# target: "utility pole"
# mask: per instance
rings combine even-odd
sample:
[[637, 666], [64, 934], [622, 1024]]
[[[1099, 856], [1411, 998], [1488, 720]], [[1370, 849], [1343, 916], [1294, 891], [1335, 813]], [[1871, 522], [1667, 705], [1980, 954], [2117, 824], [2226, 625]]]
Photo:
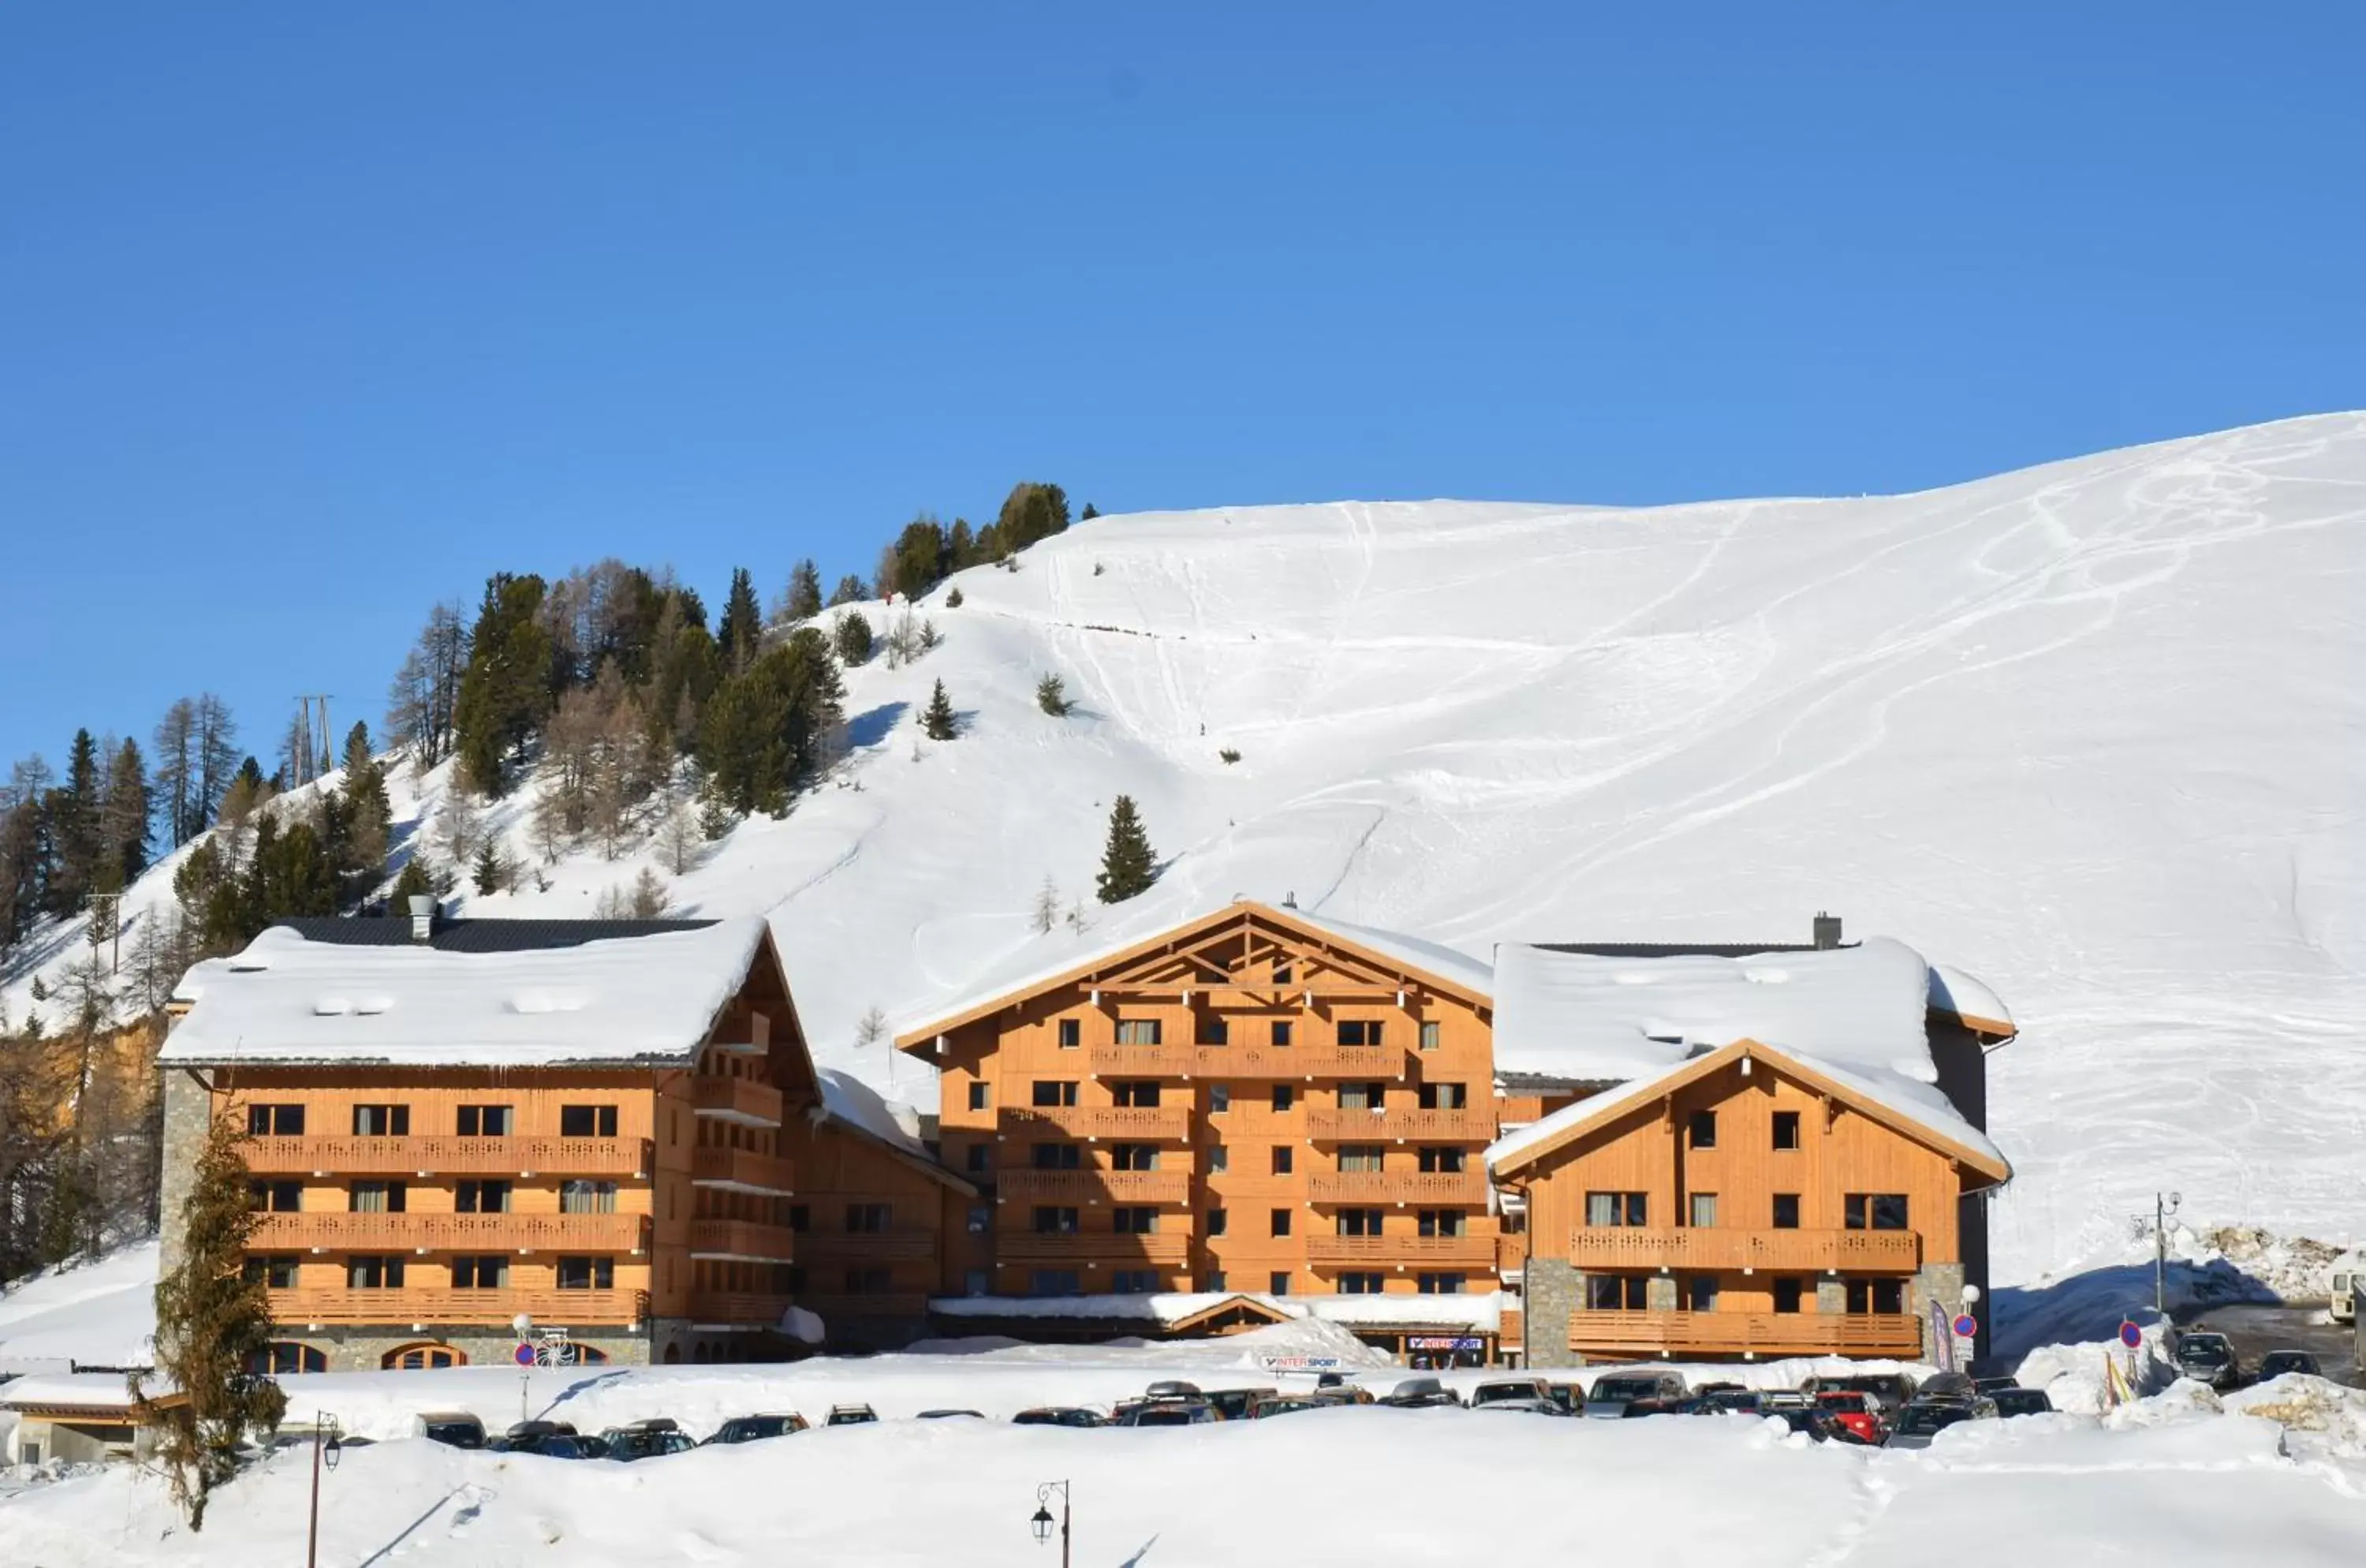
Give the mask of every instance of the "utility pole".
[[330, 731], [329, 694], [313, 694], [298, 695], [302, 739], [290, 761], [293, 785], [312, 782], [326, 772], [333, 752]]
[[2165, 1324], [2168, 1317], [2166, 1303], [2166, 1219], [2172, 1216], [2181, 1204], [2181, 1194], [2173, 1192], [2165, 1195], [2156, 1191], [2156, 1313]]

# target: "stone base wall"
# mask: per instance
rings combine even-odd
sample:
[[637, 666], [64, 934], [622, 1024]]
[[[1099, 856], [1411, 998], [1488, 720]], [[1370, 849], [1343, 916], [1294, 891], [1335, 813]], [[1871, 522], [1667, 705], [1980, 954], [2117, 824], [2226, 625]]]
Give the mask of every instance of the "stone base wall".
[[[275, 1336], [279, 1341], [301, 1344], [323, 1351], [332, 1371], [379, 1371], [388, 1353], [412, 1347], [439, 1344], [465, 1353], [470, 1366], [513, 1366], [517, 1339], [510, 1329], [490, 1330], [482, 1325], [427, 1325], [417, 1331], [381, 1325], [333, 1325], [311, 1331], [301, 1325], [279, 1325]], [[574, 1336], [573, 1342], [603, 1352], [612, 1365], [642, 1365], [649, 1362], [650, 1341], [646, 1336], [620, 1331], [611, 1333], [592, 1332]]]
[[1581, 1359], [1569, 1345], [1570, 1315], [1583, 1299], [1583, 1276], [1566, 1261], [1532, 1257], [1527, 1261], [1524, 1277], [1524, 1301], [1525, 1365], [1530, 1368], [1564, 1368], [1581, 1364]]
[[1935, 1361], [1941, 1350], [1934, 1337], [1937, 1327], [1931, 1319], [1930, 1303], [1937, 1301], [1950, 1319], [1964, 1311], [1965, 1266], [1960, 1263], [1934, 1263], [1923, 1265], [1910, 1283], [1907, 1306], [1919, 1316], [1924, 1361]]
[[183, 1255], [183, 1213], [194, 1180], [194, 1165], [208, 1134], [212, 1100], [211, 1093], [194, 1071], [166, 1067], [163, 1070], [161, 1175], [159, 1190], [160, 1269], [168, 1273], [178, 1266]]

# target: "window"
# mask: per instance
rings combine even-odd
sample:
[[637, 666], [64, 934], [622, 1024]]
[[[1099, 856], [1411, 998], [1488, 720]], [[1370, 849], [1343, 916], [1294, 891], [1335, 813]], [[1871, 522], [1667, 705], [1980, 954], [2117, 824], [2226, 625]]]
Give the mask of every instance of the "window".
[[389, 1351], [381, 1359], [381, 1370], [438, 1370], [468, 1364], [465, 1353], [446, 1345], [411, 1346]]
[[250, 1182], [250, 1208], [263, 1212], [297, 1212], [300, 1206], [300, 1184], [295, 1180], [254, 1180]]
[[1383, 1110], [1385, 1103], [1385, 1084], [1371, 1082], [1341, 1083], [1338, 1089], [1338, 1105], [1341, 1110]]
[[1039, 1108], [1072, 1107], [1077, 1104], [1077, 1083], [1073, 1080], [1034, 1080], [1031, 1092], [1032, 1105]]
[[1222, 1270], [1211, 1270], [1203, 1277], [1201, 1288], [1204, 1292], [1222, 1292], [1227, 1289], [1225, 1272]]
[[892, 1271], [884, 1267], [871, 1265], [847, 1268], [842, 1274], [843, 1289], [848, 1295], [876, 1295], [888, 1293], [893, 1290]]
[[560, 1136], [569, 1138], [617, 1136], [618, 1124], [617, 1107], [613, 1104], [562, 1105], [560, 1114]]
[[1336, 1168], [1339, 1171], [1378, 1173], [1383, 1169], [1384, 1151], [1382, 1145], [1342, 1145], [1336, 1152]]
[[1772, 1196], [1772, 1227], [1779, 1229], [1799, 1228], [1799, 1195], [1795, 1193], [1776, 1193]]
[[1268, 1279], [1268, 1292], [1275, 1295], [1286, 1295], [1290, 1293], [1292, 1277], [1289, 1270], [1275, 1270], [1270, 1273]]
[[[1335, 1216], [1335, 1234], [1342, 1236], [1365, 1237], [1377, 1237], [1382, 1235], [1382, 1210], [1368, 1208], [1348, 1208], [1338, 1211]], [[1277, 1230], [1276, 1235], [1286, 1235], [1286, 1231]]]
[[356, 1256], [348, 1260], [348, 1289], [400, 1289], [404, 1281], [404, 1258], [400, 1256]]
[[1207, 1170], [1212, 1174], [1225, 1173], [1228, 1169], [1228, 1150], [1223, 1145], [1215, 1145], [1208, 1147], [1205, 1152]]
[[1069, 1269], [1039, 1269], [1031, 1271], [1029, 1293], [1039, 1297], [1079, 1294], [1080, 1278], [1076, 1270]]
[[1122, 1081], [1112, 1085], [1113, 1101], [1119, 1107], [1145, 1108], [1157, 1108], [1161, 1103], [1161, 1085], [1155, 1081]]
[[1384, 1292], [1384, 1275], [1374, 1271], [1348, 1271], [1339, 1275], [1339, 1291], [1342, 1294], [1363, 1295], [1379, 1295]]
[[1032, 1230], [1037, 1234], [1074, 1235], [1079, 1231], [1078, 1210], [1073, 1206], [1038, 1205], [1032, 1210]]
[[512, 1183], [505, 1179], [465, 1180], [456, 1183], [455, 1206], [456, 1212], [466, 1213], [491, 1213], [511, 1212], [513, 1195]]
[[1451, 1146], [1425, 1146], [1418, 1150], [1418, 1168], [1424, 1173], [1459, 1173], [1466, 1169], [1466, 1150]]
[[1203, 1017], [1199, 1020], [1197, 1033], [1197, 1043], [1206, 1046], [1222, 1046], [1228, 1044], [1228, 1021], [1221, 1017]]
[[248, 1134], [256, 1136], [270, 1135], [291, 1136], [302, 1135], [305, 1130], [305, 1107], [300, 1104], [275, 1103], [249, 1105], [248, 1110]]
[[1850, 1314], [1895, 1314], [1904, 1312], [1904, 1281], [1897, 1280], [1852, 1280], [1845, 1282], [1845, 1308]]
[[1800, 1146], [1800, 1117], [1797, 1111], [1776, 1111], [1773, 1113], [1772, 1145], [1775, 1150], [1797, 1150]]
[[1336, 1027], [1336, 1039], [1339, 1045], [1348, 1047], [1377, 1047], [1382, 1043], [1382, 1021], [1339, 1021]]
[[1697, 1228], [1714, 1228], [1717, 1224], [1717, 1195], [1713, 1193], [1695, 1192], [1689, 1196], [1689, 1224]]
[[1715, 1276], [1689, 1276], [1684, 1281], [1684, 1298], [1686, 1310], [1696, 1313], [1713, 1312], [1717, 1310], [1718, 1285]]
[[1797, 1278], [1778, 1278], [1772, 1281], [1774, 1311], [1777, 1314], [1797, 1314], [1800, 1312], [1803, 1296], [1803, 1281]]
[[1285, 1208], [1277, 1208], [1270, 1211], [1270, 1235], [1277, 1237], [1286, 1237], [1291, 1234], [1292, 1211]]
[[1121, 1206], [1112, 1209], [1112, 1228], [1115, 1233], [1122, 1235], [1153, 1235], [1157, 1229], [1157, 1210], [1151, 1206]]
[[372, 1104], [354, 1106], [352, 1120], [354, 1134], [359, 1136], [400, 1136], [409, 1134], [408, 1105]]
[[1279, 1112], [1287, 1112], [1294, 1107], [1294, 1086], [1284, 1084], [1272, 1085], [1270, 1097], [1271, 1110]]
[[407, 1206], [407, 1183], [400, 1181], [361, 1181], [352, 1183], [349, 1189], [349, 1211], [356, 1213], [403, 1213]]
[[883, 1202], [857, 1202], [845, 1205], [845, 1229], [848, 1234], [884, 1234], [892, 1229], [892, 1209], [890, 1204]]
[[1071, 1143], [1036, 1143], [1031, 1148], [1031, 1168], [1040, 1170], [1071, 1170], [1080, 1168], [1080, 1145]]
[[967, 1146], [964, 1156], [964, 1168], [967, 1172], [973, 1174], [986, 1174], [991, 1169], [991, 1145], [984, 1144], [974, 1144]]
[[513, 1132], [513, 1108], [507, 1105], [463, 1105], [457, 1109], [456, 1132], [461, 1136], [508, 1136]]
[[614, 1263], [612, 1258], [562, 1257], [557, 1262], [557, 1287], [561, 1290], [610, 1290], [614, 1288]]
[[1148, 1294], [1156, 1292], [1160, 1288], [1160, 1276], [1154, 1270], [1138, 1270], [1120, 1269], [1112, 1272], [1112, 1292], [1121, 1294]]
[[989, 1270], [979, 1269], [964, 1270], [963, 1280], [963, 1295], [975, 1298], [986, 1296], [991, 1292], [991, 1279]]
[[1077, 1049], [1081, 1043], [1081, 1023], [1078, 1019], [1064, 1018], [1057, 1021], [1057, 1046], [1062, 1049]]
[[1590, 1274], [1585, 1277], [1585, 1297], [1587, 1309], [1596, 1311], [1644, 1311], [1648, 1304], [1648, 1285], [1645, 1277]]
[[1434, 1051], [1439, 1049], [1441, 1043], [1442, 1027], [1438, 1021], [1425, 1021], [1419, 1024], [1419, 1048], [1424, 1051]]
[[1209, 1110], [1211, 1114], [1229, 1111], [1230, 1106], [1230, 1092], [1228, 1084], [1211, 1085], [1209, 1090], [1210, 1100]]
[[787, 1217], [787, 1227], [794, 1234], [806, 1234], [809, 1232], [811, 1224], [810, 1207], [803, 1202], [789, 1206]]
[[250, 1282], [260, 1282], [271, 1289], [292, 1289], [297, 1285], [299, 1258], [294, 1256], [274, 1255], [249, 1256], [242, 1262], [242, 1277]]
[[1125, 1171], [1153, 1171], [1159, 1168], [1160, 1151], [1156, 1145], [1145, 1144], [1119, 1144], [1112, 1146], [1112, 1169]]
[[982, 1111], [989, 1109], [990, 1086], [985, 1081], [974, 1081], [967, 1086], [967, 1108], [974, 1111]]
[[1908, 1197], [1903, 1194], [1846, 1194], [1844, 1198], [1844, 1226], [1853, 1230], [1903, 1230], [1908, 1228]]
[[1208, 1210], [1206, 1217], [1206, 1234], [1210, 1236], [1225, 1235], [1228, 1220], [1227, 1211], [1222, 1207]]
[[991, 1223], [991, 1209], [982, 1205], [972, 1205], [966, 1211], [965, 1228], [969, 1235], [984, 1235], [987, 1233]]
[[1459, 1110], [1468, 1108], [1468, 1089], [1463, 1083], [1423, 1083], [1417, 1090], [1419, 1108], [1426, 1110]]
[[1425, 1236], [1460, 1236], [1466, 1235], [1467, 1217], [1462, 1212], [1454, 1210], [1425, 1210], [1418, 1213], [1418, 1235]]
[[1272, 1021], [1270, 1028], [1270, 1044], [1279, 1047], [1287, 1047], [1291, 1044], [1292, 1027], [1290, 1020], [1277, 1020]]
[[1694, 1111], [1688, 1116], [1688, 1145], [1695, 1149], [1714, 1149], [1717, 1145], [1717, 1113], [1712, 1111]]
[[1290, 1145], [1275, 1145], [1271, 1150], [1271, 1172], [1278, 1175], [1290, 1174], [1293, 1168], [1293, 1149]]
[[1586, 1200], [1586, 1224], [1591, 1227], [1619, 1226], [1639, 1227], [1647, 1224], [1647, 1194], [1640, 1192], [1609, 1192], [1589, 1191]]
[[1289, 963], [1277, 963], [1272, 971], [1273, 983], [1279, 986], [1285, 986], [1292, 983], [1293, 970]]
[[501, 1254], [455, 1257], [452, 1265], [452, 1283], [455, 1289], [493, 1290], [505, 1287], [508, 1282], [508, 1259]]
[[1457, 1295], [1464, 1293], [1465, 1280], [1463, 1275], [1445, 1273], [1420, 1273], [1417, 1277], [1417, 1293], [1433, 1295], [1443, 1294]]
[[617, 1184], [612, 1180], [571, 1179], [561, 1183], [559, 1190], [559, 1212], [563, 1213], [612, 1213], [616, 1212]]
[[1161, 1043], [1161, 1020], [1121, 1020], [1117, 1024], [1117, 1043], [1123, 1045], [1156, 1045]]
[[[327, 1369], [325, 1353], [318, 1348], [293, 1342], [274, 1342], [262, 1350], [254, 1353], [248, 1358], [247, 1370], [252, 1372], [282, 1375], [308, 1372], [324, 1372]], [[35, 1462], [28, 1455], [25, 1462]]]

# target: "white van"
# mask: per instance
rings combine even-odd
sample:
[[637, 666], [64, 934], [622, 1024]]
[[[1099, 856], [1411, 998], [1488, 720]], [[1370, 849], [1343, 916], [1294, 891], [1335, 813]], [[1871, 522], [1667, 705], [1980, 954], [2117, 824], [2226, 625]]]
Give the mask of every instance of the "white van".
[[2358, 1295], [2366, 1289], [2366, 1250], [2353, 1250], [2334, 1260], [2332, 1267], [2329, 1308], [2330, 1315], [2335, 1322], [2349, 1323], [2356, 1319]]

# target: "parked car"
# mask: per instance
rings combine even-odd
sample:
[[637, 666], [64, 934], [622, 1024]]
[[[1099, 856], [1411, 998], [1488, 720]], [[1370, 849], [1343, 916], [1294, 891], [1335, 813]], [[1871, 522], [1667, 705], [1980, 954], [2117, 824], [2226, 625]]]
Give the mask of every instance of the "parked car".
[[604, 1450], [592, 1439], [568, 1434], [550, 1434], [532, 1442], [530, 1446], [513, 1448], [512, 1451], [558, 1460], [587, 1460], [604, 1457]]
[[1617, 1417], [1623, 1419], [1637, 1419], [1658, 1416], [1688, 1414], [1691, 1401], [1688, 1396], [1683, 1399], [1672, 1400], [1657, 1398], [1642, 1398], [1627, 1401], [1617, 1409]]
[[1214, 1423], [1220, 1419], [1213, 1406], [1201, 1400], [1168, 1399], [1143, 1403], [1131, 1407], [1113, 1423], [1118, 1426], [1144, 1427], [1181, 1426]]
[[1323, 1398], [1315, 1394], [1278, 1394], [1257, 1400], [1250, 1409], [1251, 1419], [1261, 1419], [1286, 1415], [1335, 1407], [1337, 1402]]
[[1858, 1441], [1869, 1444], [1880, 1444], [1887, 1433], [1887, 1422], [1878, 1403], [1869, 1393], [1854, 1390], [1835, 1390], [1816, 1394], [1816, 1406], [1825, 1411]]
[[1108, 1418], [1099, 1412], [1084, 1407], [1053, 1406], [1032, 1408], [1020, 1412], [1011, 1419], [1015, 1425], [1042, 1425], [1075, 1427], [1098, 1427], [1109, 1424]]
[[1885, 1415], [1896, 1412], [1915, 1395], [1916, 1390], [1910, 1378], [1902, 1372], [1864, 1373], [1835, 1376], [1810, 1376], [1802, 1385], [1803, 1391], [1813, 1396], [1831, 1392], [1853, 1392], [1865, 1393], [1877, 1404]]
[[1940, 1371], [1924, 1380], [1915, 1392], [1914, 1401], [1921, 1403], [1972, 1401], [1983, 1396], [1973, 1379], [1962, 1372]]
[[1900, 1410], [1885, 1440], [1887, 1447], [1910, 1450], [1928, 1448], [1941, 1431], [1951, 1426], [1978, 1418], [1976, 1409], [1970, 1402], [1912, 1402]]
[[2242, 1367], [2231, 1343], [2222, 1333], [2206, 1332], [2187, 1332], [2179, 1336], [2171, 1359], [2180, 1374], [2203, 1382], [2220, 1392], [2239, 1387], [2243, 1381]]
[[857, 1403], [833, 1405], [825, 1420], [825, 1427], [838, 1427], [875, 1423], [879, 1417], [868, 1404]]
[[1549, 1398], [1524, 1397], [1507, 1397], [1472, 1404], [1470, 1409], [1483, 1413], [1515, 1413], [1545, 1416], [1559, 1418], [1567, 1416], [1568, 1413], [1560, 1404]]
[[2053, 1409], [2048, 1394], [2043, 1390], [2030, 1389], [2016, 1386], [1996, 1390], [1990, 1394], [2000, 1416], [2008, 1417], [2051, 1413]]
[[776, 1415], [758, 1415], [727, 1419], [704, 1442], [707, 1445], [731, 1445], [776, 1438], [807, 1430], [809, 1426], [800, 1415], [790, 1413]]
[[1628, 1404], [1645, 1400], [1666, 1405], [1685, 1400], [1690, 1393], [1681, 1373], [1655, 1372], [1606, 1374], [1595, 1381], [1587, 1392], [1582, 1412], [1589, 1418], [1619, 1418]]
[[1730, 1413], [1761, 1414], [1767, 1409], [1766, 1396], [1757, 1391], [1739, 1388], [1722, 1388], [1696, 1393], [1684, 1404], [1688, 1413], [1704, 1415]]
[[487, 1447], [488, 1436], [481, 1419], [473, 1414], [458, 1412], [438, 1412], [421, 1416], [422, 1435], [429, 1440], [465, 1450], [481, 1450]]
[[2290, 1373], [2322, 1376], [2319, 1361], [2312, 1352], [2297, 1349], [2282, 1349], [2269, 1352], [2261, 1359], [2257, 1371], [2257, 1380], [2263, 1382]]
[[1782, 1421], [1791, 1432], [1806, 1434], [1815, 1442], [1833, 1441], [1860, 1442], [1865, 1441], [1841, 1423], [1833, 1413], [1819, 1405], [1806, 1405], [1774, 1412], [1767, 1418]]
[[1276, 1394], [1279, 1391], [1270, 1387], [1222, 1390], [1207, 1393], [1205, 1397], [1222, 1419], [1233, 1420], [1247, 1419], [1256, 1400]]
[[969, 1418], [985, 1419], [983, 1413], [974, 1409], [961, 1408], [941, 1408], [920, 1411], [915, 1418], [921, 1419]]
[[1342, 1406], [1350, 1405], [1373, 1405], [1377, 1398], [1369, 1389], [1354, 1384], [1342, 1385], [1314, 1391], [1313, 1397], [1327, 1405]]
[[624, 1463], [689, 1451], [698, 1445], [670, 1418], [654, 1416], [605, 1429], [598, 1438], [605, 1457]]
[[1565, 1415], [1576, 1416], [1581, 1414], [1585, 1396], [1584, 1385], [1577, 1382], [1552, 1382], [1548, 1384], [1549, 1396], [1560, 1407]]
[[1402, 1381], [1385, 1396], [1379, 1400], [1380, 1404], [1400, 1408], [1461, 1407], [1461, 1399], [1435, 1377], [1424, 1377]]
[[569, 1423], [540, 1419], [531, 1419], [512, 1424], [500, 1438], [492, 1439], [487, 1446], [496, 1451], [536, 1452], [540, 1444], [553, 1438], [563, 1437], [572, 1439], [579, 1436], [575, 1427]]
[[1471, 1391], [1469, 1403], [1470, 1408], [1476, 1409], [1498, 1403], [1523, 1401], [1541, 1401], [1551, 1403], [1552, 1397], [1549, 1385], [1542, 1378], [1519, 1378], [1493, 1381], [1480, 1383]]
[[2001, 1390], [2019, 1387], [2016, 1377], [2009, 1376], [1990, 1376], [1973, 1379], [1975, 1388], [1979, 1392], [1992, 1394]]
[[1177, 1400], [1183, 1399], [1201, 1400], [1206, 1397], [1198, 1385], [1186, 1381], [1169, 1380], [1151, 1383], [1146, 1389], [1144, 1397], [1149, 1401]]

